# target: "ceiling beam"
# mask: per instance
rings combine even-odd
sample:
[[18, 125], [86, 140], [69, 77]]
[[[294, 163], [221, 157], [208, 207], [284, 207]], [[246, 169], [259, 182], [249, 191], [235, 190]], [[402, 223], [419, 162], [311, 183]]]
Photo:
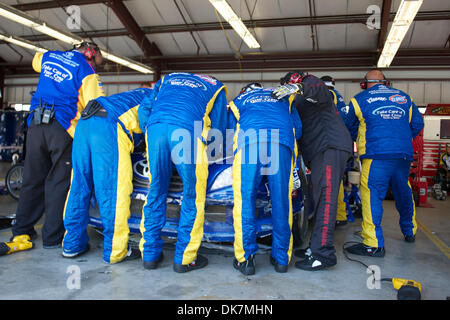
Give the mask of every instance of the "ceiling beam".
[[[251, 28], [281, 27], [310, 25], [311, 20], [313, 24], [349, 24], [360, 23], [365, 24], [369, 15], [364, 14], [362, 15], [345, 15], [327, 16], [308, 18], [261, 19], [257, 20], [249, 20], [243, 21], [246, 26]], [[208, 22], [206, 23], [180, 24], [172, 25], [148, 26], [140, 27], [144, 34], [155, 34], [168, 33], [187, 32], [204, 31], [223, 30], [219, 22]], [[124, 27], [119, 29], [99, 30], [80, 32], [72, 32], [82, 37], [97, 38], [125, 36], [130, 36], [130, 32]], [[419, 12], [415, 19], [417, 21], [450, 20], [450, 11], [431, 11], [427, 12]], [[54, 39], [44, 34], [40, 35], [22, 36], [22, 38], [32, 41], [49, 41]], [[222, 26], [226, 29], [232, 29], [228, 23], [224, 22]], [[396, 14], [391, 14], [389, 20], [392, 21]]]
[[[372, 68], [376, 66], [378, 54], [377, 50], [367, 51], [306, 52], [288, 53], [259, 53], [243, 54], [242, 58], [239, 62], [234, 55], [190, 56], [192, 57], [161, 57], [161, 68], [162, 72], [173, 71], [201, 71], [224, 70], [231, 70], [272, 69], [291, 69], [293, 68], [310, 69], [338, 67], [361, 67]], [[391, 66], [405, 66], [409, 67], [418, 66], [429, 66], [450, 65], [450, 50], [445, 49], [435, 50], [399, 50]]]
[[15, 8], [24, 11], [51, 9], [69, 6], [72, 5], [86, 5], [104, 3], [108, 1], [106, 0], [101, 1], [97, 0], [60, 0], [58, 1], [47, 1], [27, 3], [12, 5]]
[[158, 56], [163, 54], [161, 52], [155, 43], [151, 43], [134, 18], [123, 2], [122, 0], [110, 0], [107, 4], [109, 5], [124, 26], [127, 31], [144, 53], [144, 56]]
[[378, 34], [377, 48], [381, 51], [384, 45], [385, 40], [390, 19], [390, 11], [392, 3], [392, 1], [390, 0], [383, 0], [382, 10], [381, 15], [380, 30]]

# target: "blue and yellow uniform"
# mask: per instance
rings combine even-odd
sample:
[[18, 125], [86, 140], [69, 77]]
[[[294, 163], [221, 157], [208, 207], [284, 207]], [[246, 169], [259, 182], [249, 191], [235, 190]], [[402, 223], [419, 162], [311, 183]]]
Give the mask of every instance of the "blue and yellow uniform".
[[345, 117], [347, 113], [347, 107], [344, 99], [340, 93], [335, 89], [330, 89], [330, 91], [333, 97], [333, 101], [343, 121], [345, 122]]
[[174, 259], [174, 265], [189, 265], [195, 260], [203, 237], [203, 230], [206, 190], [206, 184], [208, 176], [208, 162], [207, 151], [208, 135], [211, 128], [218, 129], [224, 137], [227, 122], [226, 95], [226, 87], [219, 81], [211, 77], [204, 75], [185, 73], [170, 73], [156, 83], [151, 97], [142, 102], [139, 111], [141, 128], [146, 131], [147, 155], [149, 166], [150, 189], [143, 210], [143, 217], [141, 225], [142, 236], [140, 247], [144, 263], [156, 261], [161, 257], [163, 245], [161, 232], [166, 220], [166, 199], [174, 165], [182, 180], [183, 186], [183, 193]]
[[272, 201], [272, 215], [273, 231], [272, 256], [278, 264], [288, 265], [291, 258], [293, 240], [291, 230], [293, 217], [291, 196], [293, 185], [293, 170], [296, 162], [297, 152], [296, 140], [301, 137], [301, 122], [296, 109], [291, 107], [294, 97], [278, 100], [271, 97], [273, 87], [264, 89], [254, 89], [243, 93], [236, 97], [230, 104], [230, 108], [237, 122], [234, 143], [233, 181], [234, 203], [233, 213], [235, 234], [234, 247], [236, 260], [241, 263], [257, 252], [258, 248], [256, 241], [256, 192], [263, 175], [267, 175], [270, 194]]
[[137, 109], [143, 98], [150, 95], [153, 90], [142, 88], [95, 99], [104, 110], [86, 119], [81, 119], [78, 123], [75, 133], [73, 147], [73, 163], [72, 182], [67, 198], [64, 214], [64, 223], [66, 232], [63, 243], [63, 255], [80, 252], [86, 249], [89, 240], [86, 230], [89, 219], [89, 205], [93, 190], [94, 191], [103, 225], [104, 242], [103, 255], [104, 262], [112, 263], [121, 262], [128, 252], [128, 240], [129, 232], [128, 221], [130, 214], [130, 196], [132, 192], [132, 167], [130, 155], [133, 151], [133, 134], [142, 134], [139, 125]]
[[417, 229], [415, 218], [415, 207], [411, 187], [408, 181], [410, 164], [413, 159], [413, 151], [412, 140], [420, 133], [424, 125], [423, 118], [408, 94], [383, 84], [377, 84], [356, 95], [350, 102], [349, 111], [346, 117], [346, 125], [357, 144], [358, 153], [362, 162], [361, 183], [361, 194], [363, 214], [362, 233], [363, 243], [370, 247], [384, 247], [384, 239], [382, 233], [381, 222], [383, 210], [382, 204], [390, 183], [393, 191], [397, 209], [400, 214], [400, 225], [402, 232], [405, 236], [413, 236]]
[[[36, 91], [31, 100], [30, 112], [44, 103], [49, 107], [54, 106], [56, 119], [67, 132], [73, 137], [76, 125], [82, 111], [89, 101], [100, 96], [104, 96], [103, 87], [98, 75], [91, 65], [87, 61], [83, 54], [76, 50], [71, 51], [50, 51], [43, 53], [36, 53], [32, 63], [33, 69], [40, 74], [39, 82]], [[28, 126], [33, 118], [32, 111], [28, 118]]]

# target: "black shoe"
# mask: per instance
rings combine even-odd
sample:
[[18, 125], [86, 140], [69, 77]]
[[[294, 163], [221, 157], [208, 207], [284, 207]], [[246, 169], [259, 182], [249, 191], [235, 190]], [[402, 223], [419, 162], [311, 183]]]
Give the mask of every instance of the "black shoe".
[[141, 253], [139, 249], [135, 248], [129, 248], [127, 255], [120, 261], [119, 262], [129, 261], [132, 260], [139, 259], [141, 257]]
[[51, 245], [43, 244], [43, 248], [46, 249], [50, 249], [61, 248], [62, 246], [61, 242], [56, 244]]
[[307, 258], [312, 255], [311, 249], [308, 247], [309, 248], [295, 250], [294, 253], [295, 256], [300, 258], [303, 259]]
[[344, 226], [347, 224], [347, 220], [342, 221], [338, 220], [337, 219], [335, 226], [335, 227], [339, 227]]
[[277, 262], [271, 255], [270, 258], [270, 262], [274, 267], [276, 272], [281, 273], [286, 273], [288, 270], [288, 265], [282, 265]]
[[248, 259], [241, 263], [235, 258], [233, 261], [233, 265], [235, 269], [239, 270], [242, 274], [247, 275], [254, 275], [255, 273], [254, 255], [250, 255]]
[[79, 252], [74, 253], [66, 252], [65, 252], [63, 248], [62, 256], [65, 258], [69, 258], [72, 259], [78, 257], [82, 255], [90, 250], [90, 246], [88, 242], [85, 249]]
[[198, 255], [197, 256], [196, 260], [195, 260], [189, 264], [185, 265], [179, 264], [175, 264], [174, 262], [173, 269], [174, 271], [178, 273], [183, 273], [198, 269], [200, 269], [204, 267], [208, 264], [208, 260], [205, 256]]
[[153, 261], [144, 261], [143, 264], [144, 268], [150, 270], [156, 269], [158, 266], [161, 261], [162, 263], [164, 256], [162, 251], [161, 254], [157, 260]]
[[414, 235], [412, 236], [405, 236], [405, 241], [409, 243], [411, 243], [415, 242], [415, 237]]
[[385, 255], [385, 251], [384, 247], [371, 247], [367, 246], [362, 243], [359, 243], [352, 246], [343, 249], [350, 253], [363, 256], [378, 257], [384, 257]]
[[312, 255], [307, 258], [303, 260], [298, 261], [295, 263], [295, 267], [303, 270], [310, 271], [315, 271], [320, 270], [334, 266], [337, 263], [328, 263], [315, 258]]

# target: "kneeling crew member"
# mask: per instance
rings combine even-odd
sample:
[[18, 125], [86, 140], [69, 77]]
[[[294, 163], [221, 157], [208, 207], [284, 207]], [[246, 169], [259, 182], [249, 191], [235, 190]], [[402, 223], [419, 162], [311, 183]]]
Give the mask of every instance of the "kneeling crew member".
[[89, 221], [89, 209], [91, 196], [94, 191], [102, 221], [104, 227], [103, 260], [111, 264], [135, 258], [139, 258], [140, 254], [139, 250], [132, 251], [128, 246], [129, 233], [128, 220], [130, 216], [130, 197], [133, 189], [132, 182], [133, 173], [130, 155], [133, 151], [133, 134], [143, 134], [139, 127], [137, 109], [143, 98], [150, 95], [152, 90], [142, 88], [105, 97], [101, 97], [91, 101], [83, 112], [75, 132], [73, 148], [73, 166], [72, 181], [68, 195], [64, 213], [64, 224], [66, 231], [63, 243], [63, 257], [70, 258], [75, 258], [89, 250], [89, 240], [86, 228]]
[[351, 133], [353, 139], [357, 144], [357, 149], [362, 162], [361, 185], [362, 215], [363, 213], [362, 232], [363, 243], [346, 248], [347, 251], [354, 254], [381, 257], [385, 256], [384, 241], [381, 225], [383, 210], [382, 203], [386, 195], [390, 182], [393, 190], [396, 207], [400, 214], [400, 227], [406, 241], [413, 242], [417, 228], [415, 217], [415, 206], [411, 188], [408, 180], [411, 162], [413, 158], [413, 150], [412, 141], [420, 132], [424, 126], [423, 118], [408, 94], [388, 86], [388, 82], [380, 70], [369, 71], [361, 84], [363, 91], [351, 99], [346, 120], [346, 124]]
[[234, 203], [233, 212], [235, 236], [234, 243], [235, 257], [233, 266], [245, 275], [255, 274], [254, 256], [258, 250], [256, 228], [256, 197], [258, 188], [264, 175], [267, 176], [272, 206], [273, 239], [270, 261], [277, 272], [286, 272], [291, 258], [293, 242], [292, 233], [292, 225], [293, 217], [291, 196], [293, 187], [293, 171], [295, 166], [297, 155], [296, 134], [300, 139], [301, 129], [301, 123], [296, 109], [290, 108], [294, 98], [280, 100], [274, 99], [271, 95], [273, 88], [263, 89], [259, 83], [251, 83], [242, 89], [241, 93], [230, 103], [230, 108], [237, 124], [234, 141], [233, 183]]
[[226, 87], [216, 79], [206, 75], [183, 73], [170, 73], [155, 84], [152, 96], [144, 101], [139, 108], [139, 115], [146, 114], [147, 116], [140, 117], [140, 126], [146, 132], [147, 152], [150, 174], [150, 188], [143, 210], [143, 219], [141, 223], [142, 238], [140, 244], [145, 269], [155, 269], [163, 257], [163, 243], [161, 232], [166, 220], [166, 202], [173, 166], [178, 172], [183, 182], [183, 192], [174, 258], [174, 272], [182, 273], [205, 267], [208, 262], [207, 258], [197, 254], [203, 237], [203, 230], [208, 169], [207, 145], [210, 128], [218, 129], [224, 138], [227, 120], [227, 112]]

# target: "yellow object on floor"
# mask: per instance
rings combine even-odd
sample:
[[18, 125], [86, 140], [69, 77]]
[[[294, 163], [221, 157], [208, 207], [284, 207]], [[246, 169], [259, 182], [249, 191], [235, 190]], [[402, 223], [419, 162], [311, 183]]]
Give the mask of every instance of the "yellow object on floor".
[[0, 243], [0, 255], [3, 255], [12, 253], [20, 251], [28, 250], [33, 248], [33, 244], [30, 239], [29, 235], [18, 235], [20, 236], [15, 236], [11, 242], [6, 242]]

